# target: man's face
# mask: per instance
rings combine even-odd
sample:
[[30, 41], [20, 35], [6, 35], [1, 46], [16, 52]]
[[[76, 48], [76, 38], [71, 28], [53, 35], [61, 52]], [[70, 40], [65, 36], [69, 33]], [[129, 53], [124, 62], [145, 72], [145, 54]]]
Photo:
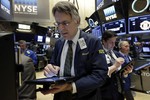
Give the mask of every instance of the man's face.
[[130, 50], [130, 46], [128, 42], [124, 42], [121, 47], [120, 50], [122, 53], [127, 54], [128, 54]]
[[103, 44], [105, 48], [109, 50], [113, 50], [115, 46], [115, 44], [117, 37], [111, 37], [113, 38], [109, 38], [109, 39], [105, 41], [106, 40], [103, 40]]
[[24, 44], [19, 44], [20, 48], [23, 50], [27, 49], [26, 48], [26, 45]]
[[72, 17], [71, 19], [71, 16], [64, 13], [61, 13], [56, 11], [56, 12], [54, 16], [56, 21], [57, 27], [58, 25], [58, 29], [60, 33], [64, 38], [65, 39], [70, 40], [76, 35], [78, 28], [79, 22], [78, 21], [73, 19]]

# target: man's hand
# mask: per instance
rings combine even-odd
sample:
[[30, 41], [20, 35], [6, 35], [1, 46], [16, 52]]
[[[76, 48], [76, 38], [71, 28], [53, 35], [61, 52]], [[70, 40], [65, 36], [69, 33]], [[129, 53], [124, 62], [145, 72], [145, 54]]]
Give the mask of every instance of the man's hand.
[[49, 90], [45, 90], [40, 92], [45, 95], [50, 93], [53, 94], [65, 91], [69, 91], [72, 92], [72, 84], [70, 83], [65, 83], [67, 84], [56, 85], [52, 85]]
[[124, 62], [124, 58], [120, 57], [119, 58], [118, 57], [113, 65], [116, 67], [114, 68], [118, 69]]
[[129, 76], [127, 75], [133, 71], [133, 67], [134, 66], [130, 65], [126, 68], [125, 69], [123, 73], [123, 76], [125, 77]]
[[110, 75], [119, 68], [124, 62], [124, 58], [120, 57], [118, 58], [117, 58], [115, 62], [112, 66], [108, 67], [109, 71], [108, 69], [108, 76], [112, 76]]
[[51, 64], [48, 64], [44, 69], [44, 74], [46, 77], [50, 77], [57, 76], [58, 73], [60, 69], [58, 66], [55, 66]]

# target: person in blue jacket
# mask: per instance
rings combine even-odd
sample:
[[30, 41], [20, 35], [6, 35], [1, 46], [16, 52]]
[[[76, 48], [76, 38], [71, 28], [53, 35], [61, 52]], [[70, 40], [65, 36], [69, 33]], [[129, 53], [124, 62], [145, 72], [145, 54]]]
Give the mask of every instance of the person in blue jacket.
[[21, 53], [25, 53], [23, 54], [29, 57], [33, 60], [34, 65], [37, 65], [37, 56], [35, 52], [31, 50], [30, 51], [27, 47], [27, 44], [25, 40], [19, 40], [19, 45], [21, 49]]
[[[134, 100], [134, 98], [131, 91], [130, 86], [131, 88], [131, 73], [133, 69], [133, 66], [132, 65], [128, 66], [128, 68], [122, 73], [122, 77], [123, 85], [124, 95], [126, 99], [127, 100]], [[125, 61], [122, 66], [126, 65], [128, 63], [133, 60], [130, 56], [129, 54], [130, 50], [130, 45], [128, 41], [121, 41], [118, 43], [119, 51], [119, 52], [121, 55], [125, 60]]]
[[[59, 39], [58, 39], [55, 45], [54, 51], [50, 64], [47, 65], [44, 70], [44, 75], [48, 77], [56, 76], [66, 76], [71, 77], [69, 76], [76, 77], [74, 81], [70, 83], [66, 83], [58, 85], [56, 84], [51, 86], [49, 90], [41, 91], [43, 94], [47, 94], [51, 93], [54, 94], [54, 100], [103, 100], [101, 99], [100, 90], [99, 86], [100, 87], [104, 84], [107, 77], [108, 77], [107, 74], [108, 70], [106, 61], [103, 48], [99, 39], [89, 34], [84, 32], [80, 29], [78, 28], [80, 24], [80, 17], [77, 9], [72, 3], [65, 1], [60, 1], [53, 7], [52, 11], [56, 21], [55, 25], [58, 27], [59, 33], [63, 36]], [[68, 54], [72, 55], [69, 61], [69, 59], [67, 59], [69, 55]], [[66, 64], [66, 58], [69, 62], [71, 62]], [[70, 53], [66, 52], [70, 51]]]

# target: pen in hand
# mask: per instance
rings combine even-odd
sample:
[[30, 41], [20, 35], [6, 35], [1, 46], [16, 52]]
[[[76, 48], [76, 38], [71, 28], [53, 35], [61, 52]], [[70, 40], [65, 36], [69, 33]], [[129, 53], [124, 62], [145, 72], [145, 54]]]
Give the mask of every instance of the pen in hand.
[[44, 72], [44, 73], [46, 77], [50, 77], [57, 76], [59, 69], [59, 67], [51, 64], [49, 64], [45, 67]]

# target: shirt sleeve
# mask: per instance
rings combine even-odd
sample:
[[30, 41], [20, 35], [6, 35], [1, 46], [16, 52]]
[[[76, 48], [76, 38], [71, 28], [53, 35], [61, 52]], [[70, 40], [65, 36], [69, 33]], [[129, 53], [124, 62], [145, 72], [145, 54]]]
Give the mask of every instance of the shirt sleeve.
[[72, 85], [73, 89], [72, 94], [78, 93], [77, 92], [77, 91], [75, 83], [73, 81]]

